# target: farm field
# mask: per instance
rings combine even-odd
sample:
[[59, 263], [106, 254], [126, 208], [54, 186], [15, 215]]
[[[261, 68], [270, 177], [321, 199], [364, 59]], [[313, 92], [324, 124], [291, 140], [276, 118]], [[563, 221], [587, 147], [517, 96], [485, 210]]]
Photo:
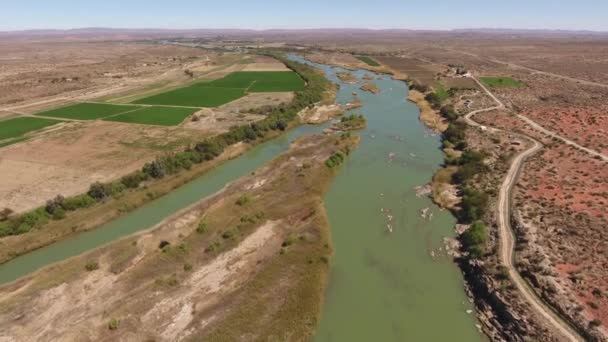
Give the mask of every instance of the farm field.
[[78, 104], [72, 105], [38, 113], [36, 115], [40, 116], [62, 118], [80, 120], [94, 120], [138, 109], [138, 107], [127, 105], [118, 105], [94, 103], [80, 103]]
[[380, 66], [380, 64], [379, 63], [370, 57], [366, 56], [357, 56], [356, 58], [361, 61], [369, 65], [370, 66], [375, 66], [373, 67]]
[[233, 88], [213, 87], [207, 86], [207, 83], [201, 83], [182, 88], [177, 89], [135, 101], [134, 104], [167, 105], [201, 107], [216, 107], [237, 99], [245, 95], [245, 90], [240, 88]]
[[166, 126], [175, 126], [180, 124], [183, 120], [197, 111], [199, 109], [174, 107], [148, 107], [115, 116], [104, 119], [108, 121], [143, 124]]
[[235, 72], [221, 79], [210, 82], [204, 85], [216, 87], [235, 88], [244, 88], [254, 92], [267, 92], [290, 91], [295, 91], [303, 89], [304, 85], [304, 81], [295, 73], [290, 71], [245, 71], [243, 72]]
[[24, 117], [16, 118], [3, 121], [0, 121], [0, 141], [7, 139], [17, 138], [29, 132], [41, 129], [55, 124], [60, 123], [60, 121], [50, 119], [40, 118]]
[[305, 86], [304, 82], [296, 73], [279, 71], [268, 71], [266, 72], [234, 72], [221, 79], [209, 82], [198, 83], [190, 86], [174, 90], [138, 100], [133, 103], [140, 104], [165, 105], [201, 107], [211, 108], [219, 106], [245, 96], [246, 91], [255, 92], [285, 92], [301, 90]]
[[481, 82], [488, 86], [496, 88], [504, 87], [511, 88], [518, 88], [522, 86], [522, 82], [517, 80], [510, 77], [480, 77]]

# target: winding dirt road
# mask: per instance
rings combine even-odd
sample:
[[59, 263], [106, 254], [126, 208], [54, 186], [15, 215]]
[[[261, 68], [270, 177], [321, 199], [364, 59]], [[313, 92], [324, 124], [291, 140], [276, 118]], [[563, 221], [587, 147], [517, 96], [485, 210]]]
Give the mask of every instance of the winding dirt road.
[[[539, 142], [527, 136], [510, 132], [505, 132], [522, 137], [532, 142], [532, 146], [515, 157], [501, 186], [499, 194], [498, 209], [499, 242], [500, 246], [499, 256], [502, 264], [506, 267], [510, 278], [522, 297], [527, 301], [532, 309], [549, 324], [553, 327], [553, 332], [562, 338], [571, 341], [584, 341], [585, 339], [576, 332], [567, 321], [562, 318], [547, 304], [540, 298], [522, 277], [517, 270], [514, 263], [515, 236], [510, 223], [511, 201], [512, 191], [518, 179], [524, 163], [526, 159], [537, 152], [542, 149], [543, 145]], [[476, 114], [489, 111], [505, 109], [504, 104], [480, 82], [475, 78], [473, 78], [477, 83], [497, 104], [497, 106], [468, 113], [464, 118], [467, 124], [476, 127], [482, 127], [479, 123], [475, 122], [471, 117]], [[494, 131], [502, 131], [502, 130], [494, 128], [488, 128]]]

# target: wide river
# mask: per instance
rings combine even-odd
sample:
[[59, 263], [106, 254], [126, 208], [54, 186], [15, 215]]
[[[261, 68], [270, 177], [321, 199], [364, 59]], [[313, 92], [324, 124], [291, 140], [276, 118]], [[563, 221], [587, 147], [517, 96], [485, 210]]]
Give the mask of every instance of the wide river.
[[[444, 255], [443, 238], [453, 236], [454, 221], [450, 214], [435, 207], [428, 198], [418, 198], [413, 187], [427, 183], [442, 161], [440, 137], [431, 133], [418, 121], [418, 107], [406, 101], [407, 85], [383, 75], [376, 75], [362, 70], [354, 71], [314, 64], [325, 71], [327, 78], [341, 85], [337, 102], [345, 103], [353, 101], [353, 92], [358, 94], [364, 106], [353, 111], [366, 115], [368, 126], [361, 134], [361, 144], [338, 174], [324, 200], [331, 224], [333, 245], [335, 249], [322, 317], [316, 341], [479, 341], [485, 339], [477, 332], [475, 316], [466, 312], [473, 309], [464, 294], [462, 277], [457, 267]], [[153, 226], [172, 214], [221, 189], [225, 184], [248, 174], [288, 149], [290, 142], [301, 135], [319, 132], [324, 126], [305, 126], [290, 131], [285, 135], [260, 145], [238, 158], [228, 162], [195, 180], [156, 200], [120, 218], [95, 229], [19, 257], [0, 266], [0, 285], [10, 282], [46, 266], [80, 254], [120, 238]], [[336, 77], [336, 72], [351, 72], [361, 80], [366, 73], [374, 76], [373, 82], [382, 90], [377, 96], [360, 90], [358, 85], [345, 84]], [[421, 217], [421, 211], [428, 207], [427, 218]], [[289, 56], [296, 61], [309, 63], [298, 57]]]

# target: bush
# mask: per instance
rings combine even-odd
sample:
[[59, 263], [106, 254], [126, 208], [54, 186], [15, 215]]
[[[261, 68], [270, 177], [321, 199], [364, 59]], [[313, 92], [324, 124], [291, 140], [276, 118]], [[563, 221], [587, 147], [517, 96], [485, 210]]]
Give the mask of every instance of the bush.
[[88, 261], [85, 265], [85, 270], [90, 272], [95, 270], [99, 269], [99, 265], [97, 261]]
[[206, 223], [207, 222], [201, 221], [197, 227], [196, 230], [196, 232], [200, 234], [204, 234], [208, 229], [208, 227]]
[[113, 318], [109, 321], [108, 325], [108, 329], [113, 331], [118, 329], [120, 324], [120, 320]]
[[5, 208], [0, 211], [0, 222], [8, 220], [13, 213], [13, 210], [9, 208]]
[[425, 96], [425, 100], [430, 103], [431, 106], [436, 109], [441, 107], [441, 99], [437, 94], [433, 92], [434, 93], [430, 93]]
[[343, 163], [344, 159], [345, 159], [344, 155], [340, 152], [336, 152], [326, 160], [325, 165], [329, 168], [333, 168], [338, 166]]
[[78, 195], [73, 197], [69, 197], [65, 199], [62, 206], [64, 210], [71, 211], [76, 210], [80, 208], [85, 208], [90, 206], [96, 203], [95, 199], [93, 198], [87, 193], [87, 194]]
[[452, 143], [456, 148], [461, 150], [466, 148], [466, 143], [465, 139], [466, 133], [466, 124], [459, 122], [450, 123], [447, 129], [443, 135], [444, 139]]
[[52, 218], [55, 220], [60, 220], [64, 218], [65, 218], [66, 214], [65, 210], [63, 208], [59, 207], [60, 208], [55, 209], [53, 213], [52, 214]]
[[248, 195], [244, 194], [245, 195], [240, 196], [235, 203], [236, 205], [243, 206], [247, 205], [251, 200], [250, 199]]
[[149, 179], [149, 175], [146, 173], [142, 171], [138, 171], [130, 175], [125, 176], [121, 178], [121, 183], [127, 188], [133, 189], [134, 188], [138, 188], [141, 183]]
[[448, 106], [443, 106], [440, 111], [440, 114], [446, 119], [451, 122], [452, 122], [458, 119], [459, 116], [458, 115], [455, 111], [453, 106], [451, 105], [446, 105]]
[[54, 214], [55, 210], [64, 208], [63, 207], [63, 205], [65, 200], [63, 196], [59, 195], [54, 198], [55, 199], [49, 200], [48, 200], [46, 204], [45, 209], [49, 214]]
[[482, 218], [485, 213], [487, 209], [488, 201], [488, 194], [471, 188], [465, 188], [463, 198], [461, 205], [461, 210], [459, 214], [460, 221], [464, 223], [469, 223], [473, 222]]

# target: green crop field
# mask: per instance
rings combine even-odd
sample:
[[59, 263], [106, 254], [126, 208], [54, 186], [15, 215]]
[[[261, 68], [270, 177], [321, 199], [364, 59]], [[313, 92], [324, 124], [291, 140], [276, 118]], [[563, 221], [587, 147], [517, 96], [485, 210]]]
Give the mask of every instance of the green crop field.
[[491, 87], [500, 88], [500, 87], [515, 88], [521, 87], [524, 84], [520, 81], [509, 77], [480, 77], [480, 81], [484, 83], [486, 85]]
[[290, 71], [284, 72], [280, 71], [278, 72], [234, 72], [221, 79], [208, 82], [197, 83], [187, 87], [177, 89], [141, 99], [134, 102], [136, 104], [167, 105], [197, 107], [205, 107], [210, 108], [219, 106], [235, 100], [246, 95], [246, 91], [255, 92], [285, 92], [302, 90], [306, 83], [300, 78], [298, 74]]
[[371, 66], [377, 67], [375, 66], [380, 66], [380, 64], [375, 60], [370, 57], [366, 56], [357, 56], [356, 58], [361, 61]]
[[135, 101], [134, 103], [139, 104], [164, 105], [186, 106], [195, 107], [216, 107], [237, 99], [245, 95], [245, 88], [231, 88], [211, 87], [206, 83], [201, 83], [177, 89]]
[[199, 109], [190, 108], [168, 107], [147, 107], [142, 109], [104, 119], [104, 120], [109, 121], [143, 124], [169, 126], [175, 126], [181, 123], [186, 118], [196, 112]]
[[50, 117], [81, 120], [93, 120], [107, 117], [113, 115], [118, 114], [137, 109], [138, 107], [127, 105], [97, 104], [99, 103], [81, 103], [38, 113], [35, 115]]
[[61, 121], [43, 118], [23, 117], [0, 121], [0, 140], [15, 138], [19, 137], [29, 132], [41, 129], [61, 122]]
[[249, 91], [254, 92], [285, 92], [302, 90], [305, 85], [304, 81], [295, 73], [290, 71], [278, 71], [274, 72], [235, 72], [221, 79], [213, 81], [205, 85], [207, 86], [237, 88], [249, 88]]

